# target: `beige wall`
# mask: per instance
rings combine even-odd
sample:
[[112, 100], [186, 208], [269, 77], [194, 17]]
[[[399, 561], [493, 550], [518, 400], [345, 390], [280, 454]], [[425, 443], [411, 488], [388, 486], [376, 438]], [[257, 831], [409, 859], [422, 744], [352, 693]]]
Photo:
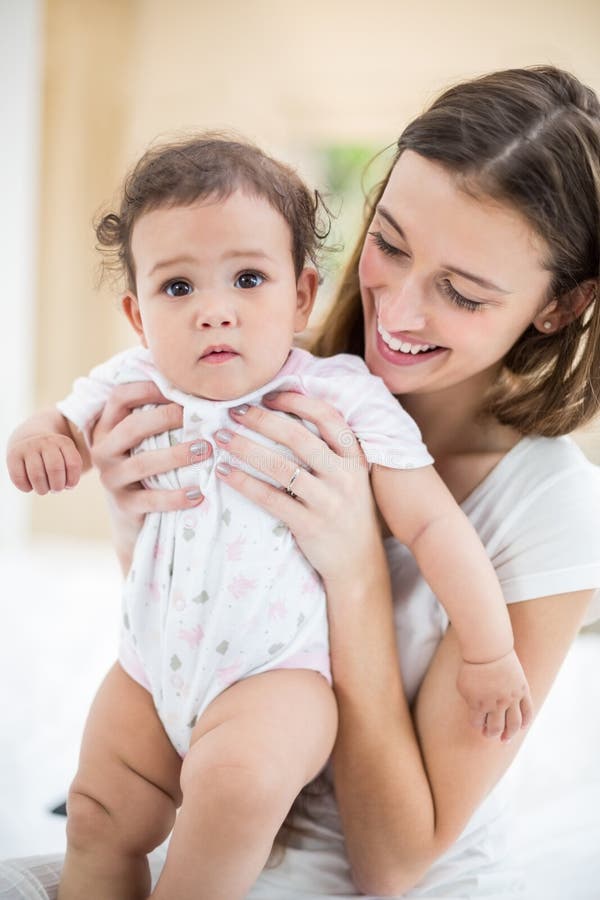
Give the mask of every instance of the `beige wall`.
[[[125, 169], [155, 136], [205, 127], [235, 128], [300, 166], [310, 179], [308, 146], [321, 143], [360, 142], [385, 145], [393, 141], [408, 118], [450, 82], [496, 68], [550, 62], [570, 68], [600, 91], [600, 4], [595, 0], [506, 0], [502, 4], [468, 0], [415, 3], [387, 0], [360, 3], [349, 0], [245, 0], [47, 0], [36, 363], [37, 402], [45, 405], [64, 395], [74, 377], [130, 341], [110, 290], [96, 291], [97, 262], [90, 223], [94, 213], [113, 195]], [[101, 494], [93, 475], [75, 492], [34, 501], [34, 530], [90, 535], [107, 533]]]

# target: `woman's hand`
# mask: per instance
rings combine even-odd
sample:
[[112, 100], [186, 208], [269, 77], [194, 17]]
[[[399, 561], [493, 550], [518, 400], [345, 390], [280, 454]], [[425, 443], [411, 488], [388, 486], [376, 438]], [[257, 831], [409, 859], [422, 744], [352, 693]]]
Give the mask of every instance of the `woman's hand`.
[[293, 392], [282, 392], [264, 401], [271, 409], [286, 412], [313, 423], [319, 430], [321, 439], [295, 419], [281, 416], [257, 406], [245, 406], [230, 410], [233, 420], [291, 449], [298, 462], [235, 432], [220, 431], [214, 436], [217, 444], [280, 484], [280, 489], [233, 467], [218, 465], [216, 471], [220, 478], [289, 527], [303, 552], [328, 587], [351, 583], [354, 578], [363, 576], [380, 546], [380, 537], [370, 487], [367, 465], [358, 441], [339, 412], [320, 399]]
[[[183, 409], [178, 405], [166, 400], [155, 384], [148, 382], [136, 382], [117, 386], [113, 391], [94, 429], [90, 451], [92, 463], [99, 470], [101, 482], [109, 494], [109, 506], [117, 551], [124, 570], [128, 569], [134, 543], [146, 513], [191, 508], [202, 502], [203, 498], [199, 491], [173, 490], [146, 490], [141, 483], [143, 479], [180, 467], [197, 463], [209, 457], [213, 447], [206, 441], [185, 442], [162, 450], [145, 451], [131, 456], [131, 452], [144, 438], [181, 427], [183, 419]], [[155, 409], [137, 409], [147, 404], [158, 404]]]

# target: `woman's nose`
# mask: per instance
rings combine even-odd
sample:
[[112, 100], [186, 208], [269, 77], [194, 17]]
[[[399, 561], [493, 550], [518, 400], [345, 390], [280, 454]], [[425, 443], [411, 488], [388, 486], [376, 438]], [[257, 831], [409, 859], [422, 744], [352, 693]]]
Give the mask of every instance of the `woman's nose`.
[[410, 278], [395, 290], [387, 290], [380, 295], [377, 307], [378, 319], [387, 332], [418, 331], [425, 327], [427, 319], [425, 307], [425, 300], [421, 288]]

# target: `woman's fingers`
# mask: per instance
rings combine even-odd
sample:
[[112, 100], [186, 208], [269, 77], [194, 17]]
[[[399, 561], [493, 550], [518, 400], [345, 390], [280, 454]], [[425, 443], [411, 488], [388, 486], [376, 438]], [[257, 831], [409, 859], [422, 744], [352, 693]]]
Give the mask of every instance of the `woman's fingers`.
[[148, 450], [141, 453], [119, 458], [113, 465], [101, 470], [101, 479], [103, 486], [109, 490], [114, 490], [132, 485], [152, 476], [161, 474], [174, 469], [201, 463], [212, 455], [212, 445], [207, 441], [199, 440], [174, 445], [164, 449]]
[[178, 404], [164, 403], [152, 409], [139, 409], [133, 415], [121, 408], [124, 415], [116, 424], [110, 425], [110, 418], [105, 419], [103, 414], [94, 427], [91, 452], [94, 463], [98, 465], [100, 460], [116, 457], [128, 453], [149, 436], [173, 430], [181, 427], [183, 423], [183, 410]]
[[149, 382], [133, 382], [116, 386], [112, 391], [105, 405], [100, 420], [104, 431], [109, 432], [118, 424], [128, 416], [133, 410], [148, 404], [170, 404], [155, 383]]
[[141, 516], [154, 512], [165, 512], [196, 507], [205, 499], [200, 491], [191, 489], [165, 490], [158, 489], [146, 490], [133, 488], [120, 491], [115, 497], [118, 501], [118, 505], [122, 513], [133, 516]]
[[250, 475], [235, 467], [222, 463], [218, 463], [215, 470], [218, 477], [254, 503], [288, 526], [293, 533], [298, 537], [311, 521], [309, 514], [304, 506], [284, 491]]
[[[334, 461], [334, 455], [319, 437], [311, 432], [305, 425], [288, 416], [284, 416], [258, 406], [244, 405], [230, 410], [232, 418], [249, 429], [257, 432], [279, 444], [289, 448], [293, 451], [294, 456], [319, 474]], [[271, 473], [276, 468], [275, 459], [285, 460], [285, 456], [260, 444], [248, 444], [244, 449], [257, 451], [253, 454], [257, 464], [243, 456], [246, 461], [255, 468], [267, 472], [266, 466], [271, 462]]]
[[221, 429], [213, 435], [217, 445], [263, 474], [268, 476], [284, 488], [288, 488], [293, 477], [293, 484], [290, 489], [296, 497], [300, 497], [305, 501], [310, 503], [314, 499], [315, 491], [314, 477], [296, 461], [271, 448], [258, 443], [238, 433], [225, 429]]
[[[341, 414], [327, 402], [312, 396], [289, 391], [268, 395], [264, 398], [264, 402], [271, 409], [290, 413], [312, 423], [317, 427], [322, 438], [337, 455], [344, 457], [363, 457], [358, 440]], [[312, 468], [318, 470], [316, 465], [309, 461]]]

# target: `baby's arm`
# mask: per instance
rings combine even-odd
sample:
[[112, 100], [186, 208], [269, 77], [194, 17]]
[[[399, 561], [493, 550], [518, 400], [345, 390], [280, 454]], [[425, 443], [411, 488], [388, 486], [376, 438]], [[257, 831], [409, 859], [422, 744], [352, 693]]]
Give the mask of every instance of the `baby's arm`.
[[457, 635], [463, 660], [457, 687], [471, 709], [471, 722], [486, 732], [486, 715], [505, 711], [507, 715], [519, 717], [525, 727], [531, 715], [531, 703], [526, 679], [513, 647], [513, 635], [507, 608], [493, 567], [474, 529], [432, 466], [408, 470], [391, 469], [375, 465], [372, 470], [372, 483], [377, 503], [393, 534], [412, 551], [425, 579], [446, 610]]
[[50, 491], [55, 492], [75, 487], [83, 471], [87, 471], [91, 467], [90, 455], [83, 436], [56, 408], [49, 408], [33, 415], [18, 427], [9, 438], [7, 450], [7, 463], [11, 480], [21, 491], [28, 492], [32, 490], [42, 495]]

